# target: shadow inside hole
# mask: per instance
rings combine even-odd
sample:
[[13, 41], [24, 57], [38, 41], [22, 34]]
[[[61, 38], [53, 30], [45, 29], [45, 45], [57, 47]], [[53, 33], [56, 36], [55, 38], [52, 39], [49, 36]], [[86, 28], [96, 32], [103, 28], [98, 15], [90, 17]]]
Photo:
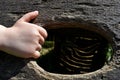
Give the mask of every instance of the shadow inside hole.
[[91, 72], [99, 69], [103, 67], [106, 61], [106, 55], [108, 48], [109, 42], [103, 37], [97, 33], [83, 29], [79, 28], [62, 28], [58, 29], [54, 29], [48, 30], [49, 37], [47, 39], [44, 45], [43, 44], [43, 49], [41, 52], [42, 56], [37, 60], [38, 65], [40, 66], [47, 71], [52, 73], [67, 74], [81, 74]]
[[43, 0], [41, 1], [47, 2], [47, 0]]

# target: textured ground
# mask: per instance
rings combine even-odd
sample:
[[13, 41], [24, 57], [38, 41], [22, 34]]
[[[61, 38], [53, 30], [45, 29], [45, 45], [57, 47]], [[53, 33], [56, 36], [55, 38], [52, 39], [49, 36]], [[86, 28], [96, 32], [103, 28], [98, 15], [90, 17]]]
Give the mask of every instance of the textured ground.
[[98, 23], [102, 23], [114, 33], [111, 34], [114, 34], [114, 39], [115, 45], [117, 48], [115, 51], [114, 57], [110, 65], [104, 67], [104, 68], [97, 72], [85, 75], [75, 75], [71, 76], [63, 75], [65, 76], [60, 75], [56, 75], [45, 72], [38, 67], [34, 61], [27, 60], [18, 58], [5, 54], [2, 52], [1, 51], [0, 62], [0, 80], [8, 80], [6, 79], [15, 80], [36, 80], [53, 79], [57, 80], [59, 79], [63, 79], [67, 80], [69, 79], [74, 80], [72, 79], [77, 80], [81, 79], [84, 80], [119, 80], [120, 76], [120, 49], [119, 51], [120, 45], [120, 1], [118, 0], [30, 0], [1, 0], [0, 3], [0, 24], [4, 25], [8, 27], [12, 26], [17, 19], [27, 12], [35, 10], [39, 10], [40, 11], [40, 15], [38, 19], [38, 23], [47, 21], [51, 21], [53, 18], [62, 17], [64, 16], [69, 18], [74, 17], [87, 21], [94, 21]]

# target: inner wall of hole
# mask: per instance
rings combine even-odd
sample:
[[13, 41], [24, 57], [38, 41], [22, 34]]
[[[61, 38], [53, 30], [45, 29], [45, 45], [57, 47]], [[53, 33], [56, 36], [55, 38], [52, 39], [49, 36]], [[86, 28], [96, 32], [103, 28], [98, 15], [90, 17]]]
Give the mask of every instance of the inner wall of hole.
[[[38, 59], [37, 60], [38, 65], [47, 71], [52, 73], [67, 74], [81, 74], [91, 72], [99, 69], [103, 67], [105, 63], [106, 59], [106, 51], [109, 43], [105, 38], [98, 34], [97, 33], [82, 29], [78, 28], [62, 28], [58, 29], [54, 29], [48, 30], [48, 35], [49, 35], [47, 39], [46, 38], [46, 42], [44, 46], [43, 44], [43, 50], [41, 52], [42, 56]], [[94, 43], [94, 41], [92, 42], [89, 41], [89, 39], [98, 39], [98, 43], [99, 41], [101, 45], [94, 47], [97, 48], [95, 47], [100, 47], [98, 51], [99, 51], [98, 54], [94, 54], [94, 57], [92, 59], [91, 65], [87, 67], [88, 66], [81, 66], [82, 61], [78, 61], [77, 63], [73, 63], [74, 61], [71, 56], [68, 56], [69, 58], [67, 59], [71, 59], [70, 62], [65, 59], [66, 54], [61, 53], [61, 49], [64, 49], [66, 45], [68, 46], [70, 44], [63, 45], [65, 46], [61, 46], [61, 44], [65, 42], [64, 40], [70, 40], [70, 38], [73, 42], [76, 35], [77, 36], [83, 36], [80, 38], [83, 38], [80, 42], [79, 40], [78, 43], [79, 47], [85, 48], [84, 47], [89, 44], [90, 45]], [[67, 62], [62, 61], [61, 58], [61, 57], [65, 57], [63, 59]], [[86, 65], [89, 64], [88, 62], [86, 63], [85, 61]], [[84, 38], [86, 40], [86, 42], [84, 42]], [[71, 54], [69, 53], [67, 53], [67, 55]], [[90, 66], [90, 69], [85, 69], [88, 68], [89, 68]], [[84, 68], [79, 68], [82, 67]], [[72, 46], [74, 46], [73, 44]]]

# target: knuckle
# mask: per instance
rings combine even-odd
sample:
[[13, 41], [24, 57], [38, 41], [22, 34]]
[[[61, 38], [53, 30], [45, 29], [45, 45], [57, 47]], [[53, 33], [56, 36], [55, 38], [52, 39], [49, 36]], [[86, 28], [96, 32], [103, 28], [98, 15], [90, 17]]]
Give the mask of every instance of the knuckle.
[[36, 32], [35, 34], [34, 32], [35, 37], [38, 38], [40, 37], [40, 34]]
[[34, 37], [40, 37], [40, 35], [38, 31], [34, 30], [32, 34]]

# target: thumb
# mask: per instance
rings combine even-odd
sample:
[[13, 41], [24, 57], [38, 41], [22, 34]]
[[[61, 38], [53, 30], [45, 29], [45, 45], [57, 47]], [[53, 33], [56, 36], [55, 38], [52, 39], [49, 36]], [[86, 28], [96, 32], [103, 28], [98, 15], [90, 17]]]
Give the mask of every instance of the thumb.
[[34, 12], [30, 12], [26, 14], [17, 21], [28, 22], [29, 22], [38, 16], [39, 12], [37, 11], [32, 11]]

